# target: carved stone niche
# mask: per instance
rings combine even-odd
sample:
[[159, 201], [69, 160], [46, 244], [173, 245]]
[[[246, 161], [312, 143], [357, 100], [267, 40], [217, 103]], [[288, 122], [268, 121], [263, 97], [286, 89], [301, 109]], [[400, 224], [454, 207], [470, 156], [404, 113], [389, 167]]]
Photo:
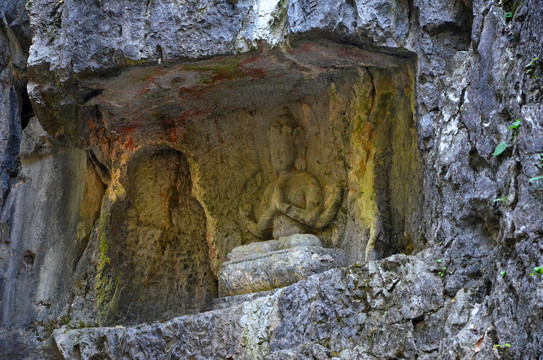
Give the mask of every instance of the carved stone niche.
[[217, 294], [217, 284], [210, 267], [209, 249], [206, 240], [206, 216], [203, 208], [191, 193], [192, 183], [188, 163], [183, 154], [170, 148], [143, 148], [135, 153], [123, 170], [123, 174], [115, 186], [114, 193], [107, 196], [99, 226], [100, 256], [96, 281], [97, 309], [99, 323], [107, 325], [137, 323], [168, 319], [182, 314], [195, 313], [210, 309], [212, 300]]
[[[191, 226], [200, 231], [191, 241], [206, 243], [211, 271], [218, 280], [221, 264], [234, 260], [237, 246], [268, 241], [295, 234], [317, 235], [323, 250], [342, 249], [346, 259], [330, 254], [336, 265], [382, 258], [398, 252], [411, 253], [423, 245], [419, 239], [422, 196], [421, 164], [417, 143], [414, 108], [414, 57], [369, 52], [349, 45], [326, 42], [302, 42], [289, 48], [175, 65], [136, 67], [122, 71], [112, 77], [82, 81], [82, 85], [98, 94], [80, 109], [80, 135], [99, 158], [110, 162], [113, 173], [146, 147], [170, 147], [183, 156], [190, 171], [190, 194], [201, 207]], [[282, 160], [273, 154], [281, 151], [290, 152], [285, 178], [277, 171]], [[295, 246], [276, 243], [271, 251], [292, 252]], [[265, 214], [270, 204], [288, 216]], [[281, 150], [281, 137], [288, 133], [292, 141]], [[132, 215], [124, 210], [116, 216]]]

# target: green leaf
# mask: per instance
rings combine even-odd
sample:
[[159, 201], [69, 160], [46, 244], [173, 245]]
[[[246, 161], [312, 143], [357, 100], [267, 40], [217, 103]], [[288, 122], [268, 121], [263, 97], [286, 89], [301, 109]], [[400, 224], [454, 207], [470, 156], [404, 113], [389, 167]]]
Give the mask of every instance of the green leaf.
[[498, 156], [503, 153], [506, 149], [508, 145], [506, 142], [501, 142], [495, 149], [495, 150], [493, 154], [494, 157]]
[[507, 276], [506, 275], [506, 271], [502, 271], [501, 273], [500, 271], [500, 275], [503, 277]]
[[506, 12], [504, 15], [505, 18], [508, 19], [512, 18], [513, 15], [512, 12]]
[[493, 200], [493, 203], [499, 202], [503, 202], [507, 201], [508, 197], [508, 196], [501, 198], [497, 198]]
[[543, 179], [543, 176], [538, 176], [536, 177], [530, 178], [529, 181], [530, 182], [541, 180]]
[[439, 259], [435, 261], [437, 261], [437, 263], [441, 263], [442, 261], [443, 260]]
[[537, 57], [533, 59], [525, 66], [525, 68], [529, 68], [533, 66], [538, 60], [538, 57]]
[[521, 123], [521, 119], [517, 119], [509, 128], [510, 130], [513, 129], [518, 129]]

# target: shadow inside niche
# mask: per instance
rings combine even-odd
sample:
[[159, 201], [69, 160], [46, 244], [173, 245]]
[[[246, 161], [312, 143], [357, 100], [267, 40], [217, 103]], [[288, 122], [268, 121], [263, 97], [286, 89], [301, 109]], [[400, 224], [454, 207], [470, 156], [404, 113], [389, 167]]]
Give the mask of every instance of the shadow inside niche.
[[210, 268], [209, 251], [206, 239], [206, 219], [202, 205], [191, 195], [191, 176], [186, 158], [182, 153], [168, 148], [147, 148], [137, 152], [128, 164], [122, 184], [126, 190], [126, 196], [112, 205], [108, 215], [107, 228], [107, 245], [102, 242], [101, 251], [108, 257], [97, 280], [97, 300], [99, 321], [102, 325], [131, 324], [169, 319], [177, 316], [208, 310], [217, 293], [217, 284]]

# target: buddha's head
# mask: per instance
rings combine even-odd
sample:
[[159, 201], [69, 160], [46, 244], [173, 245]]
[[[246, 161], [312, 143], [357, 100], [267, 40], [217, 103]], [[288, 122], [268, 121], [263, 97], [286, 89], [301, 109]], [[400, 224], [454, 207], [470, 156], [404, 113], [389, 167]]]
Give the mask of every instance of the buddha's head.
[[292, 124], [295, 119], [289, 114], [280, 116], [278, 121], [269, 129], [269, 138], [271, 162], [276, 172], [280, 172], [293, 170], [295, 167], [299, 169], [302, 161], [305, 163], [302, 159], [298, 149], [303, 131], [300, 127], [293, 128]]

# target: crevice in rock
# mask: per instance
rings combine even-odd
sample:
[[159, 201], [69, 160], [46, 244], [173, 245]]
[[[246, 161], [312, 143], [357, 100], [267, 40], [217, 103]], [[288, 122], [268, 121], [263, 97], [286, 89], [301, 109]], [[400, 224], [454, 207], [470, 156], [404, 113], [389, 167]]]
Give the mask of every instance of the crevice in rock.
[[21, 87], [21, 127], [23, 131], [27, 126], [30, 120], [34, 115], [34, 113], [30, 99], [27, 91], [26, 84], [24, 84], [26, 85]]

